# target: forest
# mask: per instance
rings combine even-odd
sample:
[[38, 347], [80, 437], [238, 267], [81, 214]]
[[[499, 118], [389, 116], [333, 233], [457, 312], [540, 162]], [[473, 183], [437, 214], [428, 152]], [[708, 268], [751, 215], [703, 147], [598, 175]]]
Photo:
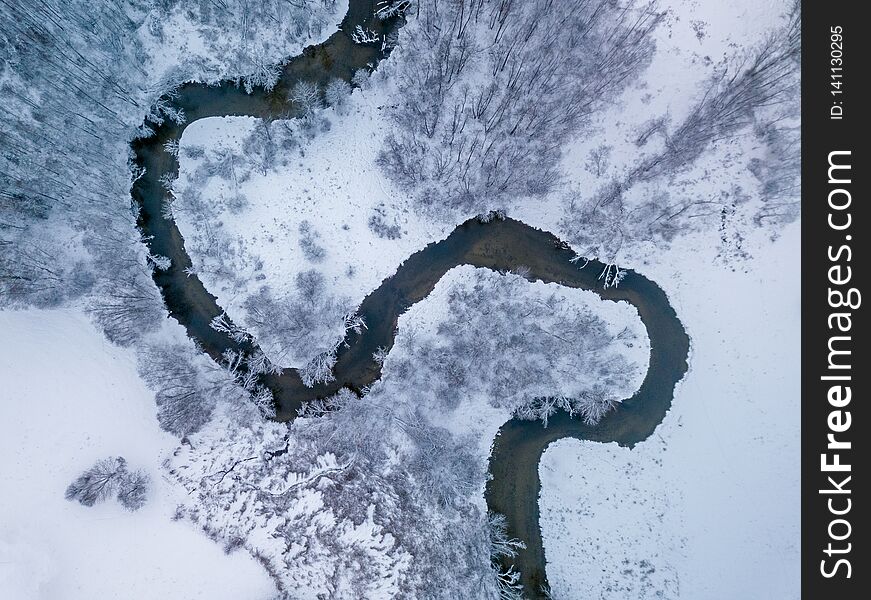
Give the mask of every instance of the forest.
[[[359, 394], [346, 390], [303, 406], [292, 424], [275, 423], [275, 402], [260, 376], [298, 365], [306, 386], [329, 380], [344, 335], [364, 328], [352, 299], [322, 274], [332, 234], [313, 219], [299, 223], [293, 249], [306, 263], [282, 290], [266, 282], [242, 302], [247, 328], [233, 326], [225, 314], [212, 325], [260, 345], [256, 353], [227, 352], [215, 361], [169, 315], [152, 273], [169, 268], [169, 258], [149, 253], [130, 191], [142, 172], [134, 165], [130, 143], [166, 121], [185, 122], [186, 116], [165, 95], [184, 82], [232, 81], [246, 92], [276, 86], [282, 60], [332, 33], [340, 5], [333, 0], [149, 0], [3, 0], [0, 4], [0, 300], [4, 308], [73, 306], [84, 310], [112, 343], [134, 348], [142, 378], [154, 392], [158, 423], [180, 441], [162, 469], [189, 497], [176, 511], [230, 551], [242, 548], [260, 560], [285, 598], [304, 597], [520, 598], [517, 574], [498, 565], [518, 548], [500, 515], [488, 514], [481, 493], [488, 477], [485, 460], [491, 424], [464, 418], [477, 411], [488, 419], [541, 419], [563, 410], [593, 426], [637, 388], [646, 371], [650, 347], [637, 315], [627, 304], [609, 312], [588, 296], [528, 280], [523, 268], [501, 274], [462, 266], [449, 272], [434, 293], [400, 318], [394, 348], [375, 352], [384, 378]], [[259, 121], [236, 149], [169, 143], [165, 150], [188, 167], [188, 175], [163, 181], [170, 200], [164, 217], [189, 219], [205, 226], [185, 241], [198, 269], [220, 274], [230, 288], [263, 280], [257, 261], [245, 261], [245, 244], [224, 234], [219, 221], [247, 210], [253, 199], [239, 193], [210, 194], [214, 182], [234, 191], [246, 178], [305, 160], [307, 144], [350, 115], [348, 107], [365, 86], [383, 85], [388, 101], [373, 108], [387, 133], [376, 155], [381, 174], [405, 194], [405, 211], [426, 222], [454, 224], [528, 207], [559, 207], [559, 227], [582, 269], [594, 257], [607, 264], [601, 285], [619, 285], [626, 261], [664, 249], [679, 237], [701, 231], [731, 242], [757, 229], [772, 233], [799, 217], [798, 74], [801, 24], [798, 3], [770, 36], [720, 61], [705, 86], [692, 91], [685, 115], [651, 114], [634, 141], [639, 158], [629, 170], [610, 169], [613, 148], [606, 143], [590, 152], [585, 166], [599, 187], [581, 190], [568, 185], [563, 161], [566, 145], [601, 128], [601, 112], [645, 75], [667, 15], [657, 3], [644, 0], [407, 0], [377, 4], [378, 17], [405, 19], [380, 78], [363, 68], [349, 81], [297, 82], [288, 97], [300, 118]], [[150, 481], [119, 456], [109, 456], [83, 471], [66, 489], [65, 497], [89, 506], [113, 496], [127, 509], [136, 510], [147, 501]], [[737, 137], [751, 140], [750, 186], [707, 189], [703, 165]], [[392, 209], [380, 207], [364, 220], [373, 235], [395, 243], [404, 233]], [[382, 42], [363, 31], [354, 37], [361, 46]], [[196, 51], [177, 45], [183, 36], [197, 35]]]

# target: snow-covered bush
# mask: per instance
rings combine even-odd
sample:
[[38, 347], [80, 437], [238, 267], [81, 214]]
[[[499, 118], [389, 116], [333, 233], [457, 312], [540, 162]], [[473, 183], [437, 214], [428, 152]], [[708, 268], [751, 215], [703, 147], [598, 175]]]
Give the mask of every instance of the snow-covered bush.
[[316, 241], [320, 238], [320, 235], [308, 220], [304, 220], [300, 222], [298, 229], [300, 235], [299, 242], [300, 248], [307, 260], [314, 263], [318, 263], [323, 261], [326, 255], [326, 249]]
[[[473, 395], [485, 398], [491, 405], [507, 409], [522, 418], [546, 420], [558, 410], [565, 410], [594, 424], [619, 401], [630, 396], [641, 383], [648, 358], [646, 337], [639, 319], [631, 319], [616, 306], [598, 300], [589, 292], [572, 291], [553, 285], [531, 284], [521, 275], [459, 266], [448, 273], [432, 292], [446, 301], [446, 310], [437, 323], [436, 331], [416, 329], [413, 323], [399, 329], [396, 344], [402, 351], [390, 354], [384, 362], [386, 381], [396, 377], [433, 394], [446, 409], [454, 408], [461, 397]], [[605, 307], [616, 312], [607, 319], [600, 316]]]
[[352, 91], [351, 85], [347, 82], [341, 79], [332, 79], [326, 86], [324, 94], [327, 105], [332, 106], [338, 114], [342, 115], [346, 114], [348, 101]]

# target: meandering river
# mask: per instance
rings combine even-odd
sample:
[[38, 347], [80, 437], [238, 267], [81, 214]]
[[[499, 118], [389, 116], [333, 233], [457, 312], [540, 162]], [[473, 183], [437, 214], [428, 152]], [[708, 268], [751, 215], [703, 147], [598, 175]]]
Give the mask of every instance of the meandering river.
[[[529, 268], [529, 278], [594, 291], [605, 300], [630, 302], [637, 308], [651, 341], [650, 366], [640, 390], [593, 428], [562, 413], [551, 418], [547, 428], [540, 423], [511, 419], [499, 430], [490, 459], [491, 480], [487, 483], [486, 498], [489, 508], [507, 516], [510, 536], [523, 540], [527, 546], [512, 562], [521, 573], [527, 598], [542, 597], [541, 588], [546, 585], [545, 556], [539, 525], [538, 497], [540, 489], [538, 466], [542, 452], [553, 440], [568, 437], [632, 446], [650, 436], [670, 408], [675, 385], [686, 373], [689, 339], [663, 291], [653, 282], [630, 270], [618, 288], [605, 289], [597, 278], [603, 266], [592, 260], [583, 270], [570, 260], [575, 254], [551, 234], [510, 219], [481, 223], [474, 219], [458, 226], [445, 240], [431, 244], [409, 257], [397, 271], [364, 299], [359, 310], [368, 327], [362, 334], [350, 333], [338, 355], [333, 383], [307, 388], [294, 368], [263, 380], [275, 395], [279, 420], [291, 420], [302, 403], [333, 394], [343, 386], [358, 390], [380, 378], [380, 367], [371, 356], [378, 347], [392, 348], [398, 317], [413, 304], [426, 297], [448, 269], [465, 264], [497, 270]], [[180, 139], [185, 126], [168, 122], [156, 128], [155, 135], [132, 142], [136, 162], [146, 173], [133, 184], [132, 195], [140, 210], [138, 224], [153, 254], [170, 257], [171, 268], [153, 274], [169, 311], [215, 361], [229, 348], [252, 352], [255, 342], [238, 342], [209, 326], [212, 319], [224, 311], [198, 278], [185, 273], [191, 262], [175, 222], [164, 215], [167, 193], [160, 182], [164, 175], [177, 175], [177, 159], [163, 149], [164, 142]], [[375, 1], [352, 0], [340, 30], [322, 44], [309, 47], [285, 64], [279, 82], [270, 93], [258, 88], [251, 95], [229, 82], [214, 86], [192, 83], [181, 86], [167, 101], [185, 112], [187, 123], [206, 117], [235, 115], [277, 119], [293, 116], [287, 97], [291, 87], [302, 78], [322, 84], [337, 76], [348, 80], [356, 70], [375, 64], [385, 55], [379, 45], [355, 45], [348, 34], [357, 25], [385, 34], [402, 24], [396, 20], [382, 23], [374, 19]]]

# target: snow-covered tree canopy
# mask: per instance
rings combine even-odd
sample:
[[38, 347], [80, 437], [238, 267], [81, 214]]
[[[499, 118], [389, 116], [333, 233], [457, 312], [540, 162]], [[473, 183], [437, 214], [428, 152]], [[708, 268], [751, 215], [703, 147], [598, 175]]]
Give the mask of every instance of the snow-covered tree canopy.
[[653, 48], [649, 37], [661, 18], [651, 3], [593, 0], [508, 2], [452, 0], [448, 2], [420, 1], [409, 25], [401, 31], [396, 73], [398, 90], [397, 105], [392, 111], [393, 131], [380, 158], [389, 176], [413, 190], [420, 205], [443, 217], [484, 212], [508, 198], [538, 196], [551, 191], [558, 178], [556, 166], [564, 141], [579, 133], [591, 114], [626, 86], [650, 58]]
[[445, 311], [433, 329], [423, 307], [414, 307], [402, 320], [395, 347], [384, 363], [385, 385], [392, 390], [397, 384], [433, 398], [435, 405], [452, 410], [474, 395], [493, 406], [515, 412], [523, 418], [547, 420], [558, 408], [580, 414], [594, 424], [615, 404], [635, 393], [646, 372], [649, 348], [644, 328], [629, 305], [604, 303], [592, 293], [539, 282], [530, 285], [522, 276], [511, 273], [502, 274], [466, 266], [451, 270], [437, 285], [432, 302], [445, 301]]

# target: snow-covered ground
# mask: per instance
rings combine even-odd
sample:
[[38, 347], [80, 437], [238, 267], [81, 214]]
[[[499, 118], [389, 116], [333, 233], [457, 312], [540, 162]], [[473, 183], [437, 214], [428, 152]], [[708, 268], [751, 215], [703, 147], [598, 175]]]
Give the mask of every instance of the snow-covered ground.
[[[261, 280], [279, 289], [290, 285], [293, 274], [313, 266], [322, 271], [331, 284], [360, 299], [390, 275], [403, 260], [430, 241], [445, 236], [454, 228], [451, 224], [435, 225], [410, 212], [405, 194], [386, 178], [375, 161], [385, 133], [378, 106], [387, 100], [382, 89], [357, 90], [349, 101], [348, 114], [339, 115], [329, 108], [323, 113], [332, 123], [330, 130], [302, 143], [302, 151], [290, 152], [289, 163], [263, 174], [254, 169], [245, 181], [209, 177], [205, 186], [199, 188], [204, 198], [218, 209], [219, 226], [229, 236], [240, 241], [241, 251], [229, 267], [242, 280], [253, 280], [262, 271]], [[207, 151], [241, 150], [241, 143], [260, 120], [243, 117], [204, 118], [187, 126], [181, 141], [180, 175], [174, 189], [191, 185], [194, 172], [203, 161], [190, 159], [185, 149], [199, 145]], [[175, 201], [177, 221], [192, 256], [202, 260], [205, 248], [196, 242], [209, 224], [191, 221], [182, 199]], [[316, 242], [327, 251], [321, 261], [308, 261], [299, 247], [299, 224], [308, 220], [317, 234]], [[399, 226], [401, 237], [393, 240], [377, 236], [367, 224], [377, 207], [383, 207]], [[215, 276], [203, 283], [233, 310], [239, 299], [228, 282]], [[249, 203], [241, 211], [227, 211], [223, 202], [235, 194], [243, 195]], [[262, 270], [253, 269], [257, 258], [262, 260]]]
[[[127, 598], [139, 600], [271, 598], [276, 590], [261, 566], [243, 551], [228, 555], [190, 523], [171, 520], [178, 498], [176, 489], [164, 481], [160, 465], [178, 441], [160, 430], [156, 421], [154, 397], [137, 375], [134, 354], [109, 344], [79, 311], [21, 311], [0, 311], [0, 382], [0, 454], [3, 460], [0, 478], [3, 500], [0, 504], [0, 597], [10, 600], [92, 600], [96, 598]], [[146, 470], [153, 485], [145, 508], [131, 514], [113, 500], [88, 508], [64, 499], [64, 490], [71, 481], [96, 460], [112, 455], [124, 455], [131, 468]]]
[[542, 480], [541, 525], [548, 561], [548, 576], [557, 598], [660, 598], [654, 593], [662, 589], [665, 598], [792, 600], [799, 597], [800, 477], [800, 329], [800, 224], [792, 224], [775, 243], [757, 239], [758, 256], [736, 273], [716, 262], [714, 249], [697, 240], [687, 240], [644, 271], [663, 286], [692, 339], [691, 370], [678, 388], [672, 409], [653, 437], [630, 450], [609, 444], [562, 440], [548, 448], [539, 467]]
[[[602, 176], [615, 175], [638, 164], [641, 156], [654, 153], [663, 147], [663, 139], [654, 135], [643, 148], [636, 146], [635, 141], [640, 132], [639, 128], [649, 119], [665, 115], [674, 124], [678, 123], [706, 89], [698, 87], [723, 65], [724, 60], [741, 56], [741, 49], [760, 42], [766, 33], [780, 25], [789, 5], [782, 0], [722, 0], [660, 0], [657, 4], [665, 13], [664, 21], [654, 34], [656, 51], [639, 84], [630, 88], [619, 98], [615, 98], [610, 109], [596, 115], [593, 133], [576, 138], [564, 151], [564, 167], [570, 182], [583, 188], [591, 183], [601, 185]], [[583, 168], [591, 149], [603, 144], [613, 147], [604, 174], [595, 177]], [[708, 176], [719, 179], [721, 169], [709, 171]], [[734, 143], [735, 139], [727, 139], [726, 144]], [[717, 181], [708, 181], [713, 185], [721, 183]]]
[[[693, 340], [690, 372], [679, 387], [672, 410], [652, 438], [631, 451], [614, 446], [562, 440], [546, 451], [542, 464], [542, 527], [555, 597], [645, 598], [649, 597], [790, 599], [798, 596], [798, 417], [799, 227], [793, 224], [773, 246], [762, 231], [750, 240], [724, 231], [691, 236], [665, 251], [644, 242], [626, 250], [620, 259], [663, 286]], [[303, 152], [281, 168], [237, 182], [211, 176], [201, 191], [218, 209], [214, 221], [186, 217], [179, 201], [178, 222], [201, 278], [233, 318], [246, 325], [242, 303], [264, 285], [288, 293], [295, 274], [314, 267], [324, 273], [332, 290], [355, 306], [411, 253], [448, 233], [454, 224], [428, 225], [413, 213], [412, 203], [385, 177], [376, 161], [387, 127], [382, 107], [391, 102], [392, 59], [381, 64], [370, 89], [354, 91], [346, 116], [325, 111], [333, 127], [304, 144]], [[669, 12], [657, 34], [657, 52], [642, 81], [597, 117], [592, 130], [566, 147], [562, 165], [568, 187], [589, 194], [662, 147], [661, 135], [639, 148], [634, 142], [648, 117], [666, 115], [677, 124], [701, 94], [703, 85], [728, 56], [736, 56], [781, 23], [788, 6], [782, 2], [672, 0], [660, 5]], [[756, 194], [759, 186], [746, 167], [762, 151], [753, 136], [747, 131], [718, 143], [677, 181], [657, 182], [671, 192], [699, 198], [706, 194]], [[445, 413], [441, 422], [456, 435], [480, 435], [483, 457], [495, 430], [507, 414], [481, 394]], [[181, 145], [236, 150], [256, 123], [251, 119], [209, 119], [188, 127]], [[561, 235], [562, 193], [509, 209], [510, 216]], [[386, 364], [383, 386], [391, 388], [390, 361], [401, 358], [403, 329], [418, 322], [422, 332], [444, 315], [436, 293], [402, 318], [397, 343]], [[308, 220], [326, 254], [317, 261], [307, 260], [300, 248], [300, 224]], [[230, 264], [210, 264], [207, 252], [217, 226], [235, 251]], [[379, 212], [402, 232], [400, 239], [379, 238], [366, 223]], [[613, 147], [609, 164], [598, 174], [586, 167], [590, 151], [604, 143]], [[177, 190], [191, 184], [198, 162], [183, 155]], [[230, 212], [221, 200], [239, 194], [247, 197], [247, 206]], [[656, 186], [640, 187], [632, 193], [648, 193]]]
[[[798, 469], [798, 227], [794, 225], [773, 246], [747, 241], [758, 257], [731, 270], [717, 254], [715, 233], [683, 240], [668, 251], [636, 246], [626, 262], [664, 287], [693, 340], [690, 372], [679, 388], [672, 410], [654, 436], [634, 449], [564, 440], [549, 448], [542, 463], [542, 525], [556, 597], [601, 597], [772, 598], [797, 597]], [[170, 520], [179, 502], [192, 499], [163, 478], [170, 472], [160, 465], [179, 443], [158, 430], [153, 397], [136, 374], [133, 353], [110, 346], [79, 312], [69, 311], [0, 312], [0, 423], [3, 502], [0, 506], [0, 589], [16, 598], [268, 598], [277, 591], [263, 569], [243, 550], [227, 556], [192, 524]], [[323, 337], [339, 338], [343, 308], [355, 306], [412, 253], [447, 234], [456, 223], [433, 223], [414, 213], [413, 203], [384, 175], [376, 160], [389, 126], [383, 115], [392, 98], [390, 59], [380, 66], [371, 86], [354, 92], [345, 112], [323, 111], [332, 126], [283, 156], [291, 159], [264, 174], [252, 167], [243, 145], [258, 121], [244, 118], [207, 119], [190, 124], [183, 136], [175, 215], [200, 278], [236, 322], [247, 325], [243, 303], [267, 285], [280, 297], [292, 294], [296, 274], [314, 268], [322, 273], [335, 302], [335, 325]], [[663, 143], [654, 136], [644, 149], [634, 145], [640, 124], [650, 116], [666, 114], [678, 121], [722, 57], [759, 38], [785, 8], [783, 2], [672, 0], [665, 26], [657, 32], [658, 51], [642, 84], [595, 118], [594, 131], [566, 147], [563, 164], [568, 186], [590, 193]], [[242, 56], [231, 39], [211, 39], [179, 13], [166, 22], [162, 41], [144, 25], [141, 31], [151, 81], [238, 74], [237, 58], [249, 65], [297, 53], [300, 47], [330, 33], [310, 31], [292, 39], [280, 28]], [[416, 399], [390, 365], [403, 359], [404, 338], [411, 329], [434, 338], [446, 308], [445, 285], [405, 315], [379, 387], [422, 403], [457, 438], [472, 434], [483, 465], [494, 433], [511, 412], [479, 388], [451, 411], [436, 397]], [[96, 458], [123, 454], [133, 468], [146, 469], [155, 484], [147, 506], [130, 514], [113, 501], [88, 509], [62, 499], [67, 484]], [[369, 518], [335, 520], [348, 530], [337, 550], [327, 544], [323, 554], [299, 552], [313, 569], [287, 575], [311, 592], [354, 544], [384, 559], [377, 580], [386, 582], [408, 560]], [[718, 191], [738, 180], [752, 192], [745, 165], [754, 152], [744, 138], [721, 144], [689, 173], [682, 192]], [[198, 466], [206, 476], [215, 464], [232, 465], [239, 457], [231, 427], [218, 419], [199, 435], [216, 447], [180, 452], [173, 466]], [[251, 506], [251, 520], [233, 524], [261, 549], [286, 562], [281, 527]], [[512, 216], [560, 235], [561, 194], [508, 210]], [[611, 326], [639, 324], [629, 306], [594, 302], [580, 293], [561, 292], [572, 302], [607, 309], [601, 313]], [[231, 157], [229, 176], [198, 179], [195, 146], [216, 161]], [[227, 480], [214, 505], [201, 507], [203, 525], [230, 518], [220, 501], [241, 491]], [[605, 143], [614, 146], [611, 166], [595, 176], [584, 165], [591, 149]], [[336, 467], [319, 452], [309, 463], [286, 465], [288, 473], [330, 475]], [[186, 209], [183, 188], [193, 187], [213, 211], [206, 220]], [[313, 345], [291, 351], [289, 361], [271, 354], [278, 363], [299, 366], [320, 349]], [[301, 528], [316, 527], [320, 505], [296, 512]], [[270, 423], [267, 449], [278, 448], [285, 430]], [[300, 244], [314, 243], [324, 251], [307, 257]], [[190, 468], [191, 492], [203, 482]], [[331, 540], [334, 529], [312, 532]], [[262, 343], [269, 331], [252, 330]], [[214, 258], [215, 244], [229, 248]], [[252, 433], [251, 447], [265, 443]], [[534, 283], [538, 295], [550, 288]]]
[[[486, 470], [493, 441], [499, 428], [510, 419], [521, 400], [518, 396], [577, 396], [579, 390], [592, 389], [603, 375], [589, 372], [597, 365], [609, 362], [616, 377], [608, 391], [621, 400], [629, 397], [640, 387], [648, 367], [650, 347], [644, 326], [635, 307], [625, 302], [603, 301], [593, 292], [538, 281], [528, 282], [513, 274], [500, 274], [466, 265], [453, 268], [445, 274], [430, 294], [400, 317], [395, 344], [384, 364], [383, 386], [388, 396], [412, 397], [432, 422], [444, 427], [460, 438], [470, 436], [477, 440], [482, 467]], [[440, 330], [450, 318], [451, 297], [480, 285], [488, 296], [500, 298], [487, 313], [500, 310], [511, 323], [505, 324], [498, 315], [470, 314], [465, 324], [472, 334], [480, 336], [472, 378], [446, 391], [437, 386], [445, 364], [430, 364], [419, 348], [426, 343], [445, 348], [452, 335], [440, 335]], [[574, 353], [543, 331], [560, 331], [563, 336], [574, 336], [564, 326], [572, 314], [589, 319], [601, 319], [613, 341], [596, 352], [596, 360], [588, 360], [582, 341], [569, 343]], [[517, 370], [512, 379], [510, 397], [497, 393], [483, 385], [497, 381], [499, 367], [487, 363], [494, 355], [508, 359]], [[543, 306], [549, 307], [523, 320], [507, 314], [512, 304], [529, 308], [528, 314]], [[415, 377], [397, 375], [396, 365], [411, 360], [416, 366]], [[545, 356], [554, 357], [552, 365], [535, 365], [536, 353], [543, 350]], [[617, 364], [623, 360], [629, 369], [618, 373]], [[460, 399], [453, 403], [445, 396], [456, 394]], [[546, 373], [546, 377], [536, 377], [537, 372]], [[490, 352], [491, 343], [499, 350]]]
[[271, 16], [251, 16], [257, 10], [240, 2], [198, 6], [200, 15], [193, 14], [197, 9], [183, 3], [166, 3], [168, 8], [156, 7], [149, 12], [137, 32], [146, 57], [150, 81], [170, 81], [174, 83], [187, 80], [212, 81], [249, 75], [266, 66], [283, 63], [287, 58], [297, 55], [307, 46], [324, 41], [333, 31], [348, 11], [348, 0], [325, 1], [309, 0], [303, 2], [276, 3], [262, 8]]
[[[300, 366], [323, 348], [277, 348], [266, 342], [269, 333], [251, 326], [243, 303], [266, 284], [278, 298], [293, 294], [295, 275], [311, 268], [321, 272], [331, 293], [345, 300], [335, 309], [334, 324], [322, 345], [328, 347], [343, 335], [342, 308], [353, 309], [410, 255], [451, 232], [455, 224], [428, 222], [412, 212], [407, 198], [382, 172], [376, 161], [386, 129], [379, 107], [386, 101], [385, 92], [374, 88], [353, 93], [345, 116], [328, 109], [323, 114], [333, 123], [330, 130], [302, 143], [302, 150], [291, 151], [289, 163], [263, 174], [250, 166], [238, 169], [246, 176], [224, 178], [213, 176], [197, 183], [195, 172], [204, 159], [190, 159], [190, 147], [204, 148], [207, 157], [221, 151], [238, 152], [240, 165], [246, 161], [241, 145], [260, 120], [240, 117], [202, 119], [189, 125], [181, 138], [180, 175], [175, 184], [174, 214], [194, 265], [206, 288], [217, 296], [219, 305], [240, 325], [251, 329], [273, 361], [284, 366]], [[300, 246], [300, 223], [309, 222], [314, 242], [326, 252], [318, 260], [307, 259]], [[199, 212], [192, 214], [184, 189], [192, 186], [216, 213], [205, 221]], [[368, 224], [371, 217], [383, 214], [386, 225], [399, 227], [400, 238], [379, 237]], [[240, 194], [248, 200], [243, 209], [231, 209], [226, 204]], [[215, 246], [226, 243], [233, 250], [215, 258]]]
[[[323, 114], [332, 126], [301, 142], [301, 150], [291, 151], [286, 164], [261, 172], [248, 165], [243, 143], [260, 121], [252, 118], [211, 118], [191, 123], [181, 140], [180, 175], [175, 184], [175, 216], [198, 274], [218, 302], [238, 324], [251, 329], [275, 363], [298, 367], [342, 335], [342, 310], [355, 307], [413, 252], [446, 236], [456, 223], [436, 223], [418, 214], [411, 199], [386, 176], [376, 160], [391, 126], [385, 116], [386, 107], [401, 100], [394, 96], [394, 72], [402, 68], [400, 51], [380, 64], [365, 90], [356, 90], [342, 114], [328, 108]], [[666, 115], [676, 124], [703, 93], [703, 86], [726, 56], [740, 56], [742, 48], [759, 42], [766, 32], [780, 25], [788, 6], [779, 1], [730, 0], [725, 3], [674, 0], [659, 3], [666, 15], [662, 26], [655, 32], [657, 51], [642, 80], [614, 102], [611, 109], [597, 113], [591, 128], [564, 148], [565, 189], [577, 189], [588, 195], [662, 147], [662, 136], [654, 136], [641, 148], [634, 141], [650, 117]], [[310, 268], [322, 272], [331, 292], [344, 301], [335, 305], [334, 326], [325, 330], [323, 343], [296, 350], [278, 347], [267, 340], [267, 332], [254, 327], [243, 304], [266, 285], [276, 297], [292, 295], [295, 275]], [[671, 183], [671, 193], [699, 197], [709, 194], [736, 193], [736, 184], [752, 196], [758, 185], [746, 167], [762, 150], [748, 131], [717, 144], [677, 181]], [[533, 202], [517, 198], [518, 206], [508, 207], [510, 215], [533, 225], [560, 234], [564, 191]], [[194, 158], [184, 150], [195, 146], [207, 157], [222, 153], [235, 154], [241, 175], [224, 176], [196, 174], [204, 159]], [[607, 166], [596, 175], [585, 167], [590, 150], [604, 144], [613, 146]], [[308, 222], [315, 243], [325, 251], [321, 259], [306, 258], [300, 247], [300, 223]], [[373, 217], [398, 228], [400, 239], [380, 238], [368, 224]], [[196, 190], [214, 213], [205, 218], [201, 211], [191, 211], [186, 189]], [[633, 193], [650, 194], [649, 187], [639, 186]]]
[[[520, 276], [460, 265], [447, 273], [428, 296], [400, 317], [396, 343], [384, 362], [384, 374], [367, 395], [325, 417], [296, 419], [289, 430], [284, 425], [216, 418], [174, 454], [166, 473], [188, 491], [184, 513], [225, 543], [236, 538], [247, 551], [261, 556], [282, 586], [302, 598], [329, 597], [389, 598], [427, 578], [413, 568], [416, 544], [439, 541], [431, 526], [452, 528], [450, 508], [433, 501], [437, 494], [458, 495], [457, 504], [473, 504], [479, 516], [487, 513], [483, 493], [490, 447], [497, 430], [527, 396], [577, 394], [610, 377], [615, 396], [627, 397], [642, 383], [650, 349], [637, 311], [627, 303], [604, 302], [593, 293], [540, 282], [530, 283]], [[455, 593], [470, 585], [461, 576], [472, 560], [460, 551], [465, 564], [440, 565], [436, 556], [431, 569], [447, 568], [452, 574]], [[445, 460], [446, 482], [421, 489], [421, 482]], [[457, 473], [451, 462], [459, 457], [471, 477], [455, 490], [449, 480]], [[510, 390], [502, 394], [492, 392], [499, 380], [495, 372], [509, 380]], [[418, 521], [417, 511], [425, 513], [438, 525]], [[488, 560], [471, 563], [473, 569], [489, 569]], [[411, 597], [425, 597], [421, 587], [412, 587]], [[354, 563], [367, 563], [369, 571], [361, 572]], [[473, 528], [475, 514], [463, 513]], [[547, 331], [560, 331], [561, 344]], [[398, 508], [398, 497], [408, 500]], [[581, 323], [577, 331], [566, 326]]]

